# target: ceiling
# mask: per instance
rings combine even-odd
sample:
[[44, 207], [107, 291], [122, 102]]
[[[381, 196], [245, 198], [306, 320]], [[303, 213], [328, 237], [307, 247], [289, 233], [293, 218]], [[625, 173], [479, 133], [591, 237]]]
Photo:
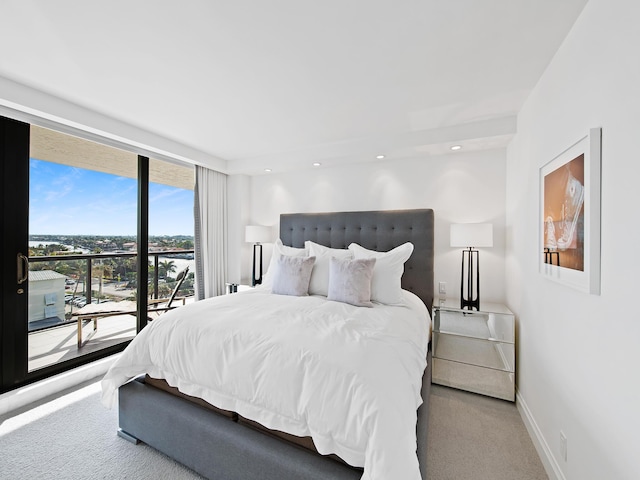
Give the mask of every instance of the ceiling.
[[252, 174], [310, 168], [313, 161], [329, 165], [376, 161], [375, 156], [383, 153], [388, 160], [451, 154], [450, 145], [461, 144], [464, 152], [505, 147], [516, 131], [516, 115], [588, 0], [223, 0], [113, 0], [100, 2], [81, 0], [3, 0], [0, 4], [0, 76], [171, 140], [203, 154], [198, 163], [224, 165], [227, 173]]

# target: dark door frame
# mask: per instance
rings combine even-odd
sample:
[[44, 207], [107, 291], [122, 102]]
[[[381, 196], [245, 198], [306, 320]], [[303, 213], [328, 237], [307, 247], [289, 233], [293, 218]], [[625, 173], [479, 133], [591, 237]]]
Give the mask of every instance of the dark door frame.
[[28, 245], [28, 216], [25, 212], [29, 203], [28, 188], [20, 188], [24, 179], [28, 180], [29, 170], [29, 146], [30, 128], [29, 124], [6, 118], [0, 117], [0, 180], [2, 187], [1, 201], [2, 209], [1, 243], [2, 273], [2, 295], [0, 315], [1, 369], [1, 387], [3, 392], [19, 385], [20, 379], [27, 378], [27, 333], [28, 281], [19, 284], [17, 277], [17, 253], [28, 254], [24, 247]]
[[[2, 216], [0, 231], [1, 260], [0, 293], [0, 393], [17, 388], [122, 351], [129, 342], [125, 342], [69, 360], [28, 372], [28, 280], [18, 284], [18, 254], [28, 255], [30, 124], [0, 116], [0, 209]], [[137, 259], [138, 267], [138, 312], [137, 329], [138, 333], [146, 325], [148, 265], [148, 200], [149, 158], [138, 155], [138, 236], [137, 241], [139, 248]]]

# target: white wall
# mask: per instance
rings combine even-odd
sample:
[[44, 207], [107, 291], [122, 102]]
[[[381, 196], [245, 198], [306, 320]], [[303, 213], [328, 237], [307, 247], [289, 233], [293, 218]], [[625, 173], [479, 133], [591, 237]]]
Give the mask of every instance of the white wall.
[[[518, 122], [518, 133], [507, 152], [507, 283], [508, 303], [518, 317], [518, 400], [554, 476], [573, 480], [636, 479], [640, 476], [640, 318], [635, 302], [639, 292], [637, 279], [640, 263], [636, 250], [640, 242], [640, 225], [637, 208], [640, 204], [638, 142], [640, 127], [640, 27], [640, 2], [633, 0], [591, 0], [586, 7], [521, 111]], [[539, 168], [586, 134], [590, 128], [602, 126], [602, 292], [600, 296], [584, 294], [541, 277], [538, 271], [538, 182]], [[568, 455], [566, 462], [560, 455], [560, 429], [567, 435]]]
[[[461, 250], [449, 248], [449, 224], [460, 222], [490, 222], [494, 224], [494, 248], [481, 250], [481, 271], [482, 299], [504, 302], [505, 194], [505, 169], [506, 153], [503, 149], [488, 152], [470, 153], [459, 152], [450, 155], [398, 161], [391, 160], [281, 174], [274, 173], [251, 177], [251, 221], [256, 224], [273, 226], [277, 236], [280, 213], [429, 208], [434, 208], [436, 221], [435, 240], [435, 282], [446, 281], [448, 296], [455, 296], [459, 290]], [[271, 249], [266, 246], [265, 269], [268, 264]], [[248, 269], [243, 278], [251, 276]]]

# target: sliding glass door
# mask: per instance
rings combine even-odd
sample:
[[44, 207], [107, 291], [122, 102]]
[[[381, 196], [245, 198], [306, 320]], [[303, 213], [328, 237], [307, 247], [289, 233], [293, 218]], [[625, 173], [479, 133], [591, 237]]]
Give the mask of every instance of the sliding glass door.
[[[193, 253], [192, 228], [183, 234], [171, 227], [178, 222], [166, 210], [177, 203], [186, 204], [191, 169], [141, 157], [130, 152], [57, 131], [0, 117], [0, 168], [2, 223], [2, 294], [0, 306], [1, 392], [121, 350], [147, 322], [147, 305], [177, 285], [177, 267], [185, 268]], [[163, 243], [149, 239], [149, 194], [151, 201], [153, 217], [161, 220], [153, 232], [162, 238]], [[188, 296], [189, 278], [180, 283], [182, 297]], [[95, 321], [86, 316], [94, 312], [111, 312]], [[192, 216], [192, 192], [189, 210], [181, 212], [181, 218]], [[172, 203], [159, 201], [168, 195], [181, 201]], [[186, 185], [172, 185], [179, 177], [186, 178]]]
[[[114, 346], [132, 339], [136, 332], [137, 294], [137, 226], [138, 158], [135, 154], [55, 131], [32, 125], [30, 129], [28, 281], [28, 372]], [[127, 313], [94, 321], [81, 317], [95, 311], [104, 311], [118, 308]]]

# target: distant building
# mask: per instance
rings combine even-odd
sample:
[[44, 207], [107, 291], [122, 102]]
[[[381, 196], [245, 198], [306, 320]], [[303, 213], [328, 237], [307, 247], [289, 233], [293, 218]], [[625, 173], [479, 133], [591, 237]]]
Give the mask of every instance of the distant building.
[[106, 240], [99, 240], [95, 242], [97, 246], [99, 246], [103, 251], [110, 250], [114, 250], [118, 247], [117, 246], [114, 242], [108, 239], [104, 239]]
[[31, 322], [58, 317], [62, 322], [65, 318], [65, 302], [64, 300], [66, 276], [51, 270], [29, 271], [29, 296], [28, 321]]

